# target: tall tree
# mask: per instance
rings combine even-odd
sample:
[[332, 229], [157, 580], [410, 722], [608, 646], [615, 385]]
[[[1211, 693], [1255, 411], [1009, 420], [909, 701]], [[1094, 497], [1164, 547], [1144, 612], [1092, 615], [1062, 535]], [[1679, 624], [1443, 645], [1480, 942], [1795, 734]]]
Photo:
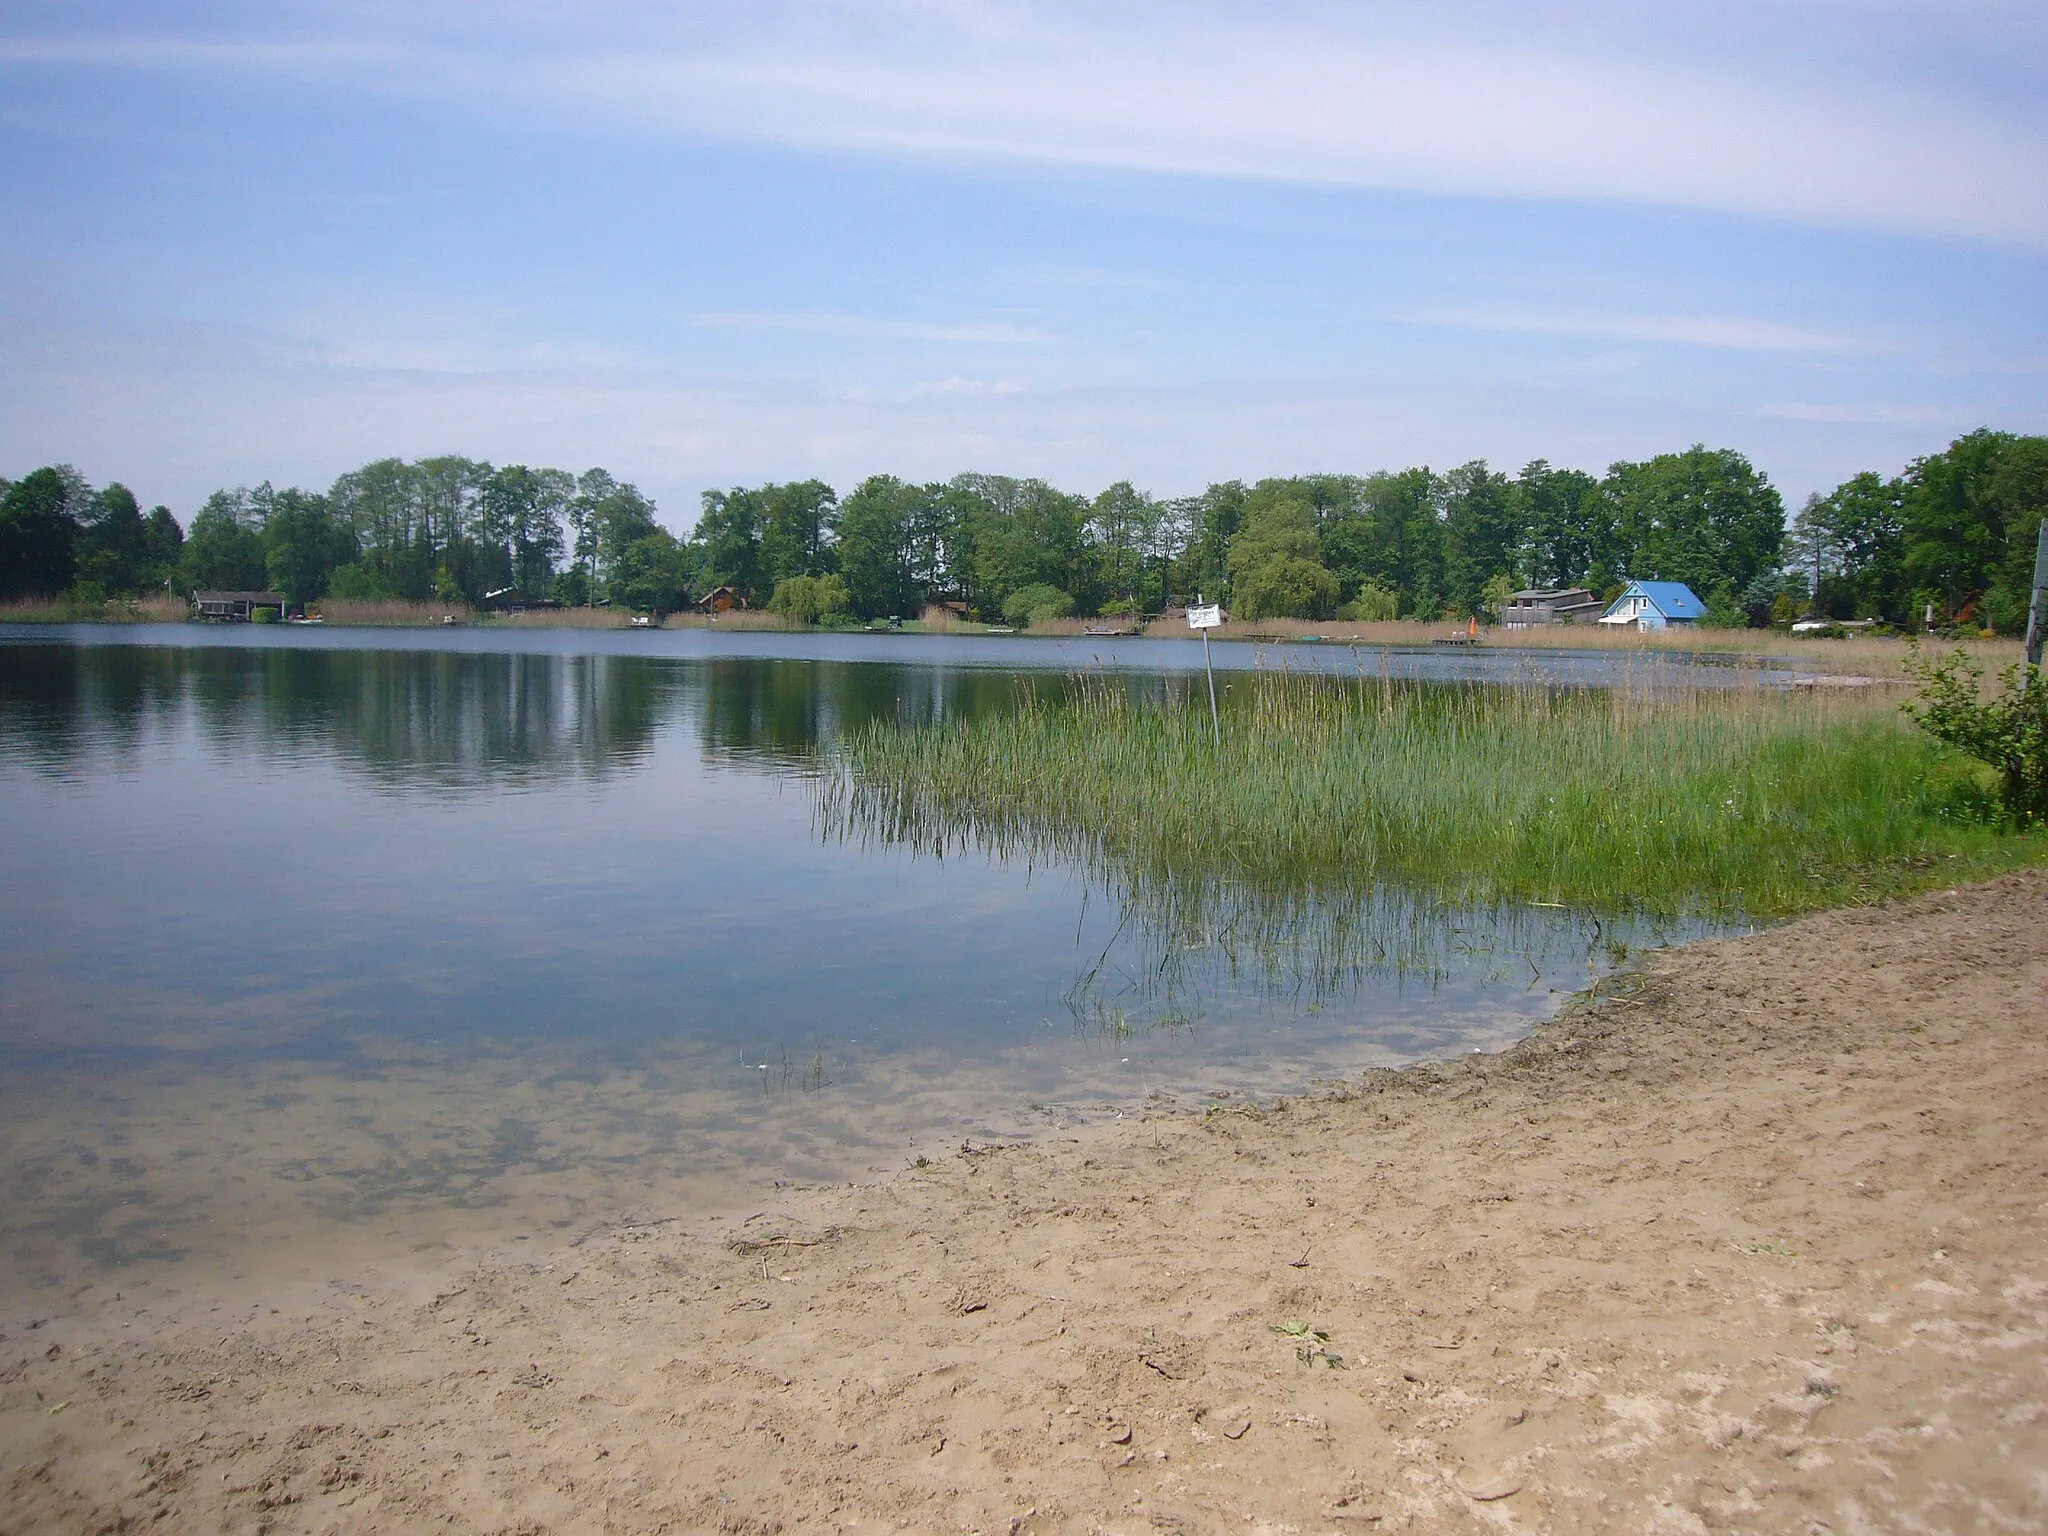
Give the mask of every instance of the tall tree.
[[267, 573], [259, 507], [248, 490], [240, 489], [215, 491], [195, 516], [182, 550], [179, 580], [184, 590], [257, 590], [265, 587]]
[[266, 508], [261, 539], [265, 547], [265, 571], [269, 585], [294, 603], [305, 604], [327, 595], [335, 568], [355, 562], [358, 553], [352, 528], [335, 516], [327, 497], [297, 489], [270, 491], [267, 486], [261, 489]]
[[1504, 474], [1490, 470], [1485, 460], [1474, 460], [1450, 471], [1444, 478], [1444, 565], [1448, 598], [1462, 613], [1478, 614], [1486, 607], [1488, 586], [1497, 578], [1506, 578], [1511, 586], [1518, 584], [1524, 562], [1521, 504]]
[[1811, 495], [1794, 519], [1792, 538], [1802, 575], [1808, 578], [1815, 610], [1837, 617], [1905, 619], [1911, 601], [1904, 582], [1904, 483], [1864, 471], [1839, 485], [1825, 496]]
[[762, 486], [756, 494], [763, 511], [760, 547], [761, 583], [769, 588], [792, 576], [819, 577], [838, 569], [834, 546], [841, 514], [836, 492], [830, 485], [814, 480]]
[[838, 549], [840, 565], [854, 613], [865, 618], [915, 615], [925, 596], [917, 568], [921, 516], [929, 499], [923, 489], [882, 474], [865, 479], [845, 500], [840, 509]]
[[1099, 493], [1092, 505], [1086, 531], [1098, 550], [1100, 588], [1107, 596], [1122, 598], [1136, 606], [1142, 605], [1144, 591], [1148, 586], [1147, 556], [1161, 512], [1157, 499], [1136, 489], [1129, 481], [1120, 481]]
[[1620, 580], [1625, 562], [1619, 547], [1612, 509], [1596, 477], [1581, 471], [1555, 468], [1539, 457], [1523, 467], [1514, 484], [1521, 505], [1531, 580], [1537, 585], [1551, 588], [1584, 585], [1597, 592]]
[[74, 579], [79, 518], [76, 509], [82, 485], [65, 465], [38, 469], [10, 486], [0, 504], [0, 598], [52, 596], [70, 587]]
[[2022, 625], [2033, 556], [2033, 537], [2048, 498], [2048, 439], [1980, 429], [1954, 440], [1944, 452], [1912, 462], [1903, 478], [1904, 574], [1918, 604], [1931, 602], [1951, 614], [1961, 613], [1980, 597], [1992, 623], [2009, 629]]
[[1776, 488], [1739, 452], [1696, 445], [1682, 453], [1666, 454], [1640, 463], [1620, 462], [1611, 466], [1602, 488], [1613, 505], [1630, 577], [1685, 582], [1705, 597], [1724, 586], [1739, 594], [1760, 573], [1776, 568], [1784, 538], [1785, 509]]
[[700, 514], [692, 538], [701, 550], [702, 580], [711, 588], [727, 584], [742, 594], [750, 605], [760, 606], [773, 589], [763, 590], [760, 544], [766, 514], [756, 493], [736, 486], [728, 491], [708, 490], [702, 493]]
[[163, 585], [172, 579], [179, 561], [184, 539], [184, 531], [168, 507], [160, 504], [152, 509], [146, 521], [148, 572], [148, 585], [153, 588]]
[[1174, 581], [1182, 598], [1200, 597], [1212, 602], [1228, 602], [1228, 557], [1230, 543], [1242, 526], [1249, 490], [1241, 481], [1212, 483], [1204, 492], [1179, 504], [1178, 516], [1190, 532], [1175, 565]]
[[1287, 494], [1283, 484], [1263, 483], [1248, 500], [1245, 522], [1231, 542], [1228, 560], [1233, 611], [1251, 619], [1278, 617], [1327, 618], [1335, 610], [1340, 590], [1336, 577], [1322, 564], [1314, 507], [1305, 496]]
[[118, 482], [112, 482], [88, 502], [87, 519], [77, 538], [77, 578], [96, 582], [109, 594], [129, 594], [139, 591], [151, 575], [149, 530], [133, 492]]

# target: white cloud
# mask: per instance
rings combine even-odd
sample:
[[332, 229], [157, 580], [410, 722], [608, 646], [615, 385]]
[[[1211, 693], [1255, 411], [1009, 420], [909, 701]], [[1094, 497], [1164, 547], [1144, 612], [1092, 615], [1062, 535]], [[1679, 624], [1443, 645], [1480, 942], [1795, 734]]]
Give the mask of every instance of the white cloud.
[[1886, 349], [1869, 340], [1749, 318], [1717, 316], [1669, 316], [1469, 309], [1422, 311], [1408, 318], [1411, 323], [1452, 328], [1570, 338], [1635, 342], [1779, 353], [1871, 353]]
[[744, 5], [590, 4], [568, 20], [534, 8], [300, 8], [249, 37], [143, 19], [108, 33], [23, 35], [0, 41], [0, 57], [190, 70], [256, 70], [469, 100], [473, 107], [801, 146], [1400, 188], [1440, 193], [1627, 201], [1728, 210], [1819, 223], [2048, 244], [2048, 131], [2031, 46], [2044, 40], [2040, 17], [2008, 8], [1729, 4], [1710, 22], [1681, 7], [1592, 6], [1572, 15], [1486, 4], [1399, 5], [1079, 3], [1068, 0], [901, 0], [894, 3], [764, 0]]
[[829, 313], [706, 312], [689, 317], [692, 324], [707, 329], [780, 331], [865, 339], [906, 340], [945, 343], [1035, 344], [1053, 339], [1048, 333], [1003, 322], [940, 323]]
[[816, 476], [845, 489], [873, 472], [936, 480], [970, 468], [1035, 475], [1086, 493], [1125, 477], [1165, 495], [1194, 490], [1213, 479], [1460, 462], [1478, 456], [1510, 468], [1536, 456], [1590, 469], [1704, 440], [1745, 450], [1794, 498], [1865, 468], [1891, 469], [1938, 447], [1973, 420], [1782, 406], [1759, 412], [1682, 400], [1618, 400], [1539, 380], [1429, 376], [1275, 379], [1173, 388], [1017, 388], [960, 377], [905, 391], [749, 382], [652, 369], [347, 367], [252, 334], [206, 327], [64, 324], [0, 307], [0, 354], [9, 357], [11, 410], [0, 414], [0, 474], [68, 460], [97, 482], [118, 478], [186, 516], [217, 485], [262, 481], [316, 486], [371, 458], [459, 452], [507, 464], [604, 465], [655, 495], [672, 527], [690, 524], [703, 487]]
[[1823, 425], [1858, 426], [1930, 426], [1961, 432], [1978, 423], [1982, 413], [1966, 409], [1879, 404], [1786, 402], [1762, 406], [1760, 414], [1775, 419]]

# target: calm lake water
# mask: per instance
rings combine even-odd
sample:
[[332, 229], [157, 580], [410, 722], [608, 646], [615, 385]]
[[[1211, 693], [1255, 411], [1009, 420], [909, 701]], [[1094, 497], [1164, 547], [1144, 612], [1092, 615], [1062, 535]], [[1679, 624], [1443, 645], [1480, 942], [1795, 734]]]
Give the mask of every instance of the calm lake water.
[[[171, 1296], [209, 1283], [340, 1274], [549, 1237], [617, 1220], [756, 1206], [775, 1182], [861, 1178], [963, 1139], [1056, 1134], [1160, 1102], [1284, 1092], [1370, 1067], [1509, 1043], [1625, 948], [1692, 935], [1554, 909], [1452, 909], [1390, 889], [1300, 917], [1300, 943], [1249, 945], [1227, 920], [1202, 934], [1152, 932], [1119, 891], [1076, 869], [838, 839], [818, 814], [816, 747], [863, 720], [957, 718], [1013, 706], [1023, 677], [1094, 666], [1149, 690], [1197, 685], [1200, 647], [1171, 643], [544, 631], [405, 632], [177, 628], [0, 632], [0, 1296], [33, 1300], [114, 1284]], [[1502, 665], [1596, 683], [1626, 664], [1597, 654], [1535, 659], [1288, 647], [1287, 665], [1465, 677]], [[1223, 646], [1219, 666], [1252, 665], [1251, 646]]]

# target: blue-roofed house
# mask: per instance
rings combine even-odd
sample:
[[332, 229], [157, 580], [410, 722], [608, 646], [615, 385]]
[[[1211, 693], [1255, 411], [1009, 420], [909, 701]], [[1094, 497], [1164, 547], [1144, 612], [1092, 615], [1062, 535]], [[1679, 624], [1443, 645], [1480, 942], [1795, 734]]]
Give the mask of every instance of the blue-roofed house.
[[1698, 623], [1707, 614], [1706, 604], [1683, 583], [1658, 581], [1632, 581], [1598, 621], [1604, 625], [1631, 625], [1642, 630], [1661, 629], [1671, 625], [1690, 625]]

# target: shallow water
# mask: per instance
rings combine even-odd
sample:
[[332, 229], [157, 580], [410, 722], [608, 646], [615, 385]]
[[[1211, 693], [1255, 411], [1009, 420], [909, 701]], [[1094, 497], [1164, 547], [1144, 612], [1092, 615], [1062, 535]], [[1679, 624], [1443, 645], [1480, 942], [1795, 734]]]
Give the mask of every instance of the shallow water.
[[[815, 747], [869, 718], [931, 719], [1011, 707], [1020, 669], [1085, 665], [1099, 643], [578, 632], [318, 632], [178, 628], [0, 635], [0, 1295], [27, 1304], [92, 1285], [168, 1294], [224, 1280], [333, 1274], [642, 1217], [748, 1206], [776, 1181], [858, 1178], [960, 1139], [1055, 1133], [1169, 1098], [1280, 1093], [1367, 1067], [1505, 1045], [1624, 949], [1700, 931], [1648, 928], [1556, 909], [1456, 910], [1383, 889], [1332, 915], [1343, 943], [1247, 952], [1226, 933], [1153, 932], [1120, 896], [1075, 869], [838, 839], [818, 820]], [[1150, 642], [1105, 661], [1135, 688], [1188, 687], [1173, 646]]]

